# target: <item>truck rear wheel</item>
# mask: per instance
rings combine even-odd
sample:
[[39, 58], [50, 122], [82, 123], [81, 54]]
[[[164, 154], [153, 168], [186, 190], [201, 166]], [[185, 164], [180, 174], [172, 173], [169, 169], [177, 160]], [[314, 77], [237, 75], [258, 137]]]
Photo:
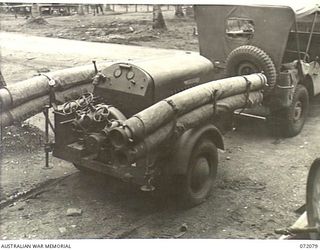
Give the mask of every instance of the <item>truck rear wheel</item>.
[[246, 75], [255, 73], [259, 73], [263, 72], [267, 78], [269, 87], [265, 88], [266, 93], [275, 86], [276, 82], [276, 69], [274, 64], [272, 60], [268, 54], [259, 48], [254, 46], [249, 45], [245, 45], [237, 48], [230, 52], [226, 60], [226, 68], [225, 72], [227, 77], [233, 76]]
[[214, 143], [208, 139], [202, 138], [194, 146], [189, 160], [187, 172], [185, 175], [178, 176], [178, 193], [179, 197], [184, 205], [189, 207], [197, 205], [203, 202], [210, 195], [212, 188], [213, 183], [217, 173], [218, 159], [218, 154], [217, 149]]
[[300, 133], [303, 127], [308, 113], [309, 105], [309, 95], [307, 90], [305, 86], [299, 84], [296, 88], [294, 93], [292, 102], [291, 106], [280, 112], [281, 117], [279, 118], [283, 120], [283, 121], [281, 125], [281, 132], [283, 136], [287, 137], [291, 137], [295, 136]]

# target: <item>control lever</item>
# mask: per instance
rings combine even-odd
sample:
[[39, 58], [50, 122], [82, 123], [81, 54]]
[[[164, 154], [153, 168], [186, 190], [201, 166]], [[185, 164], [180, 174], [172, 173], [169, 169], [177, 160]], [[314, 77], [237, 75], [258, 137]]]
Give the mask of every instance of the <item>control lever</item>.
[[95, 72], [96, 75], [98, 72], [97, 66], [96, 65], [96, 61], [94, 59], [92, 62], [94, 66]]

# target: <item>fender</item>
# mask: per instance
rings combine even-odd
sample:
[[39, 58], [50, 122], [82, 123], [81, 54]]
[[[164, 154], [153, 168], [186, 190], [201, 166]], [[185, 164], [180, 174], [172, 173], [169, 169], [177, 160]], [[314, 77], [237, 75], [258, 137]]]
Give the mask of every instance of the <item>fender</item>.
[[168, 173], [171, 174], [185, 174], [187, 170], [189, 162], [190, 156], [195, 145], [202, 136], [206, 137], [214, 142], [217, 148], [224, 150], [224, 146], [223, 137], [219, 129], [212, 124], [207, 124], [201, 127], [193, 128], [188, 130], [180, 137], [176, 143], [173, 148], [174, 155], [173, 155], [171, 163], [169, 164]]
[[312, 92], [311, 97], [315, 96], [320, 94], [320, 71], [318, 74], [314, 73], [314, 74], [308, 76], [311, 78], [310, 83], [311, 81], [311, 86]]
[[312, 97], [316, 95], [314, 89], [315, 91], [314, 86], [315, 88], [314, 82], [314, 78], [313, 80], [312, 75], [308, 74], [306, 74], [303, 80], [300, 84], [304, 85], [307, 89], [310, 97]]
[[320, 66], [319, 62], [315, 61], [314, 61], [310, 63], [304, 78], [302, 84], [304, 84], [308, 90], [310, 97], [320, 94]]

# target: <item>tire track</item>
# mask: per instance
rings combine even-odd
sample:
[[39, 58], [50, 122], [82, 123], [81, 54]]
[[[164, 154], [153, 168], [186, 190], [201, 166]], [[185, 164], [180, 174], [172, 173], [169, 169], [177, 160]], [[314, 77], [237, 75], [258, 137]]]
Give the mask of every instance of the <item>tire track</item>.
[[19, 192], [18, 194], [10, 196], [10, 198], [5, 200], [0, 201], [0, 209], [2, 209], [13, 204], [13, 203], [24, 199], [24, 200], [29, 199], [38, 195], [45, 192], [49, 191], [48, 187], [52, 187], [56, 185], [66, 179], [75, 174], [76, 173], [72, 173], [67, 175], [53, 179], [50, 179], [43, 182], [39, 184], [35, 187], [27, 191], [23, 192]]

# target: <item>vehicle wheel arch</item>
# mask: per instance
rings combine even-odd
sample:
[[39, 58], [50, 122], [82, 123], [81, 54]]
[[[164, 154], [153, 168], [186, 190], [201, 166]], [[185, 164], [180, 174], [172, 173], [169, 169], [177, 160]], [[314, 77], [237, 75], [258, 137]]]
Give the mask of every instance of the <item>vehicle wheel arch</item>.
[[192, 151], [194, 147], [197, 143], [199, 139], [204, 137], [210, 140], [215, 144], [218, 149], [224, 150], [224, 146], [223, 137], [221, 133], [217, 127], [212, 124], [208, 124], [201, 127], [193, 128], [186, 131], [178, 140], [174, 146], [173, 150], [174, 154], [169, 168], [169, 173], [173, 175], [179, 174], [185, 174], [187, 171], [190, 158]]

